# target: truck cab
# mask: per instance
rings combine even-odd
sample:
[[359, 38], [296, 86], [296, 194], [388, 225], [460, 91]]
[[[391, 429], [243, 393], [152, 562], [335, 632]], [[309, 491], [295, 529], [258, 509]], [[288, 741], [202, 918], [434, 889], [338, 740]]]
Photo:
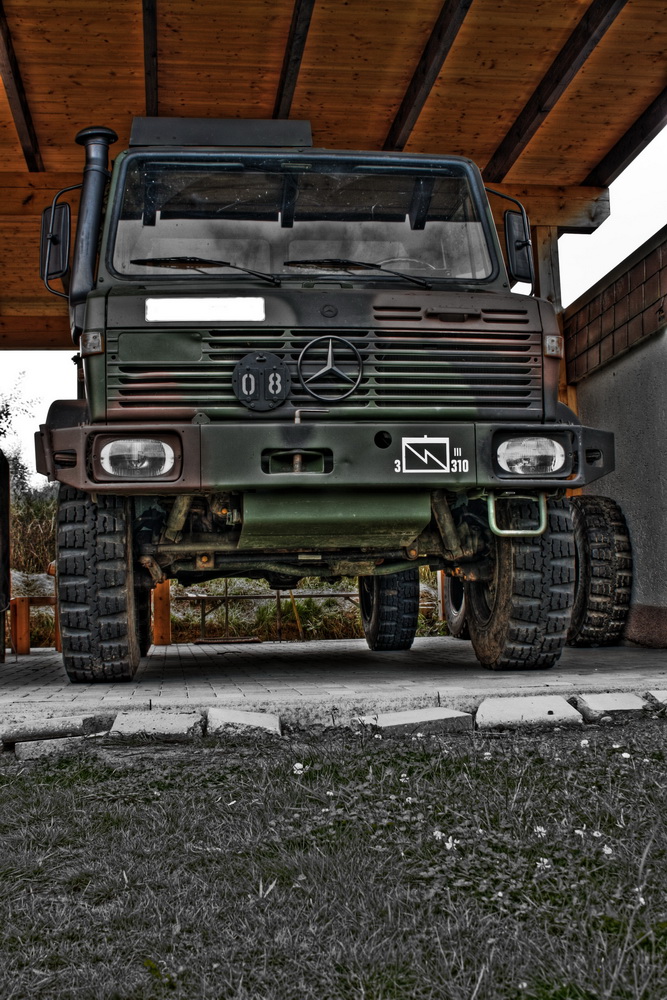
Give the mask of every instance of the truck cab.
[[128, 149], [106, 170], [111, 130], [88, 128], [76, 137], [87, 153], [72, 263], [69, 262], [67, 204], [57, 200], [44, 214], [42, 273], [48, 288], [66, 297], [85, 388], [81, 399], [55, 402], [37, 436], [38, 469], [60, 485], [57, 567], [63, 656], [72, 681], [130, 678], [150, 642], [150, 589], [163, 579], [197, 582], [223, 577], [265, 578], [273, 587], [295, 588], [303, 577], [358, 577], [363, 628], [372, 649], [408, 649], [416, 633], [420, 566], [444, 571], [466, 603], [466, 628], [480, 661], [493, 669], [552, 666], [560, 654], [570, 626], [575, 567], [571, 514], [564, 495], [613, 469], [612, 435], [583, 425], [557, 398], [563, 343], [554, 310], [548, 301], [510, 291], [513, 279], [529, 276], [530, 231], [523, 210], [505, 216], [507, 268], [479, 170], [465, 157], [313, 149], [307, 122], [135, 119]]

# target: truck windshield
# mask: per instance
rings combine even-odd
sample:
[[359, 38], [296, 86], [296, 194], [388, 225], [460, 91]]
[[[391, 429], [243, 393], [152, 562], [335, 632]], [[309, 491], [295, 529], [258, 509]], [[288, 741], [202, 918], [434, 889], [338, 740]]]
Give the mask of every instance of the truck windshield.
[[[175, 274], [201, 281], [203, 272], [187, 265], [187, 259], [221, 260], [219, 269], [209, 264], [204, 271], [207, 278], [240, 280], [226, 272], [225, 261], [232, 261], [237, 268], [304, 281], [318, 275], [350, 279], [349, 262], [356, 262], [355, 279], [395, 281], [404, 275], [439, 281], [482, 281], [490, 277], [495, 267], [465, 165], [453, 162], [425, 166], [313, 157], [301, 161], [245, 155], [239, 158], [135, 153], [128, 158], [120, 189], [109, 265], [118, 276], [172, 280]], [[168, 270], [158, 258], [171, 260]]]

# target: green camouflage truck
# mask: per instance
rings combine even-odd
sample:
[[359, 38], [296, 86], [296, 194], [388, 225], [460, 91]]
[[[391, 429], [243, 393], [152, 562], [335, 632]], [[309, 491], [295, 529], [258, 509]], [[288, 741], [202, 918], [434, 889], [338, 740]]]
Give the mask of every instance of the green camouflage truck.
[[563, 340], [550, 303], [509, 289], [531, 275], [530, 229], [518, 203], [505, 214], [505, 262], [480, 173], [472, 162], [462, 157], [314, 149], [307, 122], [135, 118], [129, 146], [108, 170], [108, 147], [117, 137], [106, 127], [85, 128], [76, 138], [86, 152], [78, 220], [70, 262], [68, 204], [58, 195], [43, 216], [41, 266], [46, 287], [67, 299], [83, 389], [76, 400], [56, 400], [37, 436], [38, 470], [59, 483], [57, 582], [64, 663], [72, 682], [130, 679], [151, 641], [150, 591], [165, 578], [185, 583], [229, 577], [264, 578], [275, 588], [295, 588], [302, 578], [358, 577], [363, 628], [372, 650], [409, 649], [417, 626], [420, 566], [447, 573], [448, 617], [453, 634], [470, 638], [479, 661], [493, 669], [552, 666], [572, 629], [575, 571], [572, 513], [564, 492], [595, 480], [613, 469], [613, 435], [585, 426], [557, 398]]

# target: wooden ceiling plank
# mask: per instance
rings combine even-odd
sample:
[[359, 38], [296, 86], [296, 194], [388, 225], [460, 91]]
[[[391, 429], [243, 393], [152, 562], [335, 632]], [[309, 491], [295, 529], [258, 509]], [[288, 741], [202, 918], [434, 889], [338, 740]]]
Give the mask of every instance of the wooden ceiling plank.
[[589, 174], [583, 182], [584, 185], [606, 186], [612, 183], [629, 164], [667, 124], [667, 86], [660, 94]]
[[473, 0], [445, 0], [431, 34], [385, 140], [383, 150], [403, 150], [432, 88], [461, 27]]
[[158, 117], [158, 60], [157, 37], [157, 0], [142, 0], [143, 24], [144, 70], [145, 82], [145, 114], [149, 117]]
[[628, 0], [594, 0], [591, 4], [558, 54], [540, 83], [495, 151], [483, 172], [485, 181], [495, 183], [502, 181], [574, 78], [613, 22], [626, 4]]
[[0, 72], [11, 112], [29, 172], [43, 171], [44, 167], [26, 93], [14, 48], [3, 4], [0, 0]]
[[281, 71], [273, 113], [273, 118], [280, 119], [285, 119], [289, 118], [292, 103], [312, 16], [315, 0], [295, 0], [292, 18]]

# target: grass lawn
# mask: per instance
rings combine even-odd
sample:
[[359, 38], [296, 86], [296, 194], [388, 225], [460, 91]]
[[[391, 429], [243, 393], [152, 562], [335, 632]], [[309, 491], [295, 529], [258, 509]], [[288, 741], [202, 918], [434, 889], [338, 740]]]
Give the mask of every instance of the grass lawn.
[[280, 737], [236, 735], [226, 742], [192, 747], [102, 743], [77, 756], [25, 765], [0, 754], [0, 998], [135, 1000], [163, 997], [226, 1000], [610, 1000], [667, 998], [667, 914], [665, 721], [656, 720], [633, 727], [593, 728], [549, 734], [382, 739], [337, 728]]

